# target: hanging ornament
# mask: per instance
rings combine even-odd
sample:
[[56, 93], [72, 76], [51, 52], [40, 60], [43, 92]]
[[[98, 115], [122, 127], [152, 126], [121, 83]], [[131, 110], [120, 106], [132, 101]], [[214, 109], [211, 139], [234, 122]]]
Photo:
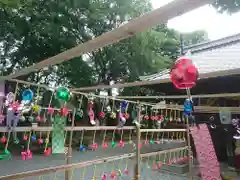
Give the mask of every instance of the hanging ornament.
[[105, 173], [101, 176], [101, 180], [107, 180], [107, 175]]
[[109, 143], [105, 142], [102, 144], [102, 148], [108, 148], [108, 144]]
[[67, 116], [69, 112], [68, 108], [64, 107], [60, 109], [60, 115], [64, 117], [66, 117]]
[[119, 143], [119, 147], [122, 148], [126, 145], [125, 144], [123, 140], [120, 140]]
[[124, 101], [122, 102], [121, 103], [121, 108], [123, 111], [127, 111], [126, 110], [128, 106], [128, 102]]
[[71, 94], [68, 88], [64, 87], [61, 87], [57, 89], [56, 94], [56, 98], [59, 100], [65, 101], [69, 101], [71, 97]]
[[192, 60], [186, 57], [181, 57], [175, 62], [174, 66], [171, 71], [170, 76], [171, 80], [176, 88], [181, 89], [191, 88], [195, 86], [199, 75], [198, 70], [194, 64], [193, 65]]
[[119, 114], [119, 118], [121, 122], [121, 125], [124, 125], [126, 123], [126, 119], [123, 114], [123, 113], [120, 112]]
[[115, 112], [111, 112], [110, 117], [112, 119], [116, 119], [116, 113]]
[[54, 112], [54, 108], [50, 106], [49, 106], [47, 110], [50, 115], [52, 115]]
[[20, 105], [18, 101], [15, 102], [10, 105], [10, 106], [12, 110], [16, 112], [16, 110], [17, 112]]
[[1, 142], [1, 143], [5, 144], [7, 141], [7, 140], [6, 136], [2, 136], [0, 140]]
[[41, 121], [41, 117], [39, 115], [36, 117], [36, 121], [39, 122]]
[[44, 155], [46, 156], [50, 156], [52, 152], [52, 149], [50, 148], [48, 148], [44, 150]]
[[116, 142], [114, 141], [113, 142], [112, 140], [111, 145], [114, 149], [116, 146]]
[[30, 121], [28, 122], [33, 122], [34, 121], [34, 117], [33, 116], [29, 116], [28, 120]]
[[2, 114], [0, 114], [0, 124], [2, 124], [5, 119], [5, 116]]
[[6, 96], [6, 100], [8, 104], [9, 104], [13, 103], [15, 96], [13, 92], [9, 92]]
[[28, 140], [28, 136], [26, 135], [24, 135], [23, 138], [24, 141]]
[[149, 120], [149, 116], [146, 114], [144, 117], [145, 120]]
[[82, 152], [84, 152], [86, 149], [87, 148], [83, 145], [80, 145], [79, 150]]
[[33, 99], [33, 91], [30, 89], [26, 89], [28, 90], [24, 90], [22, 94], [22, 100], [27, 101], [32, 101]]
[[117, 174], [115, 173], [117, 172], [111, 172], [110, 177], [112, 180], [114, 180], [115, 179]]
[[36, 141], [37, 139], [36, 135], [32, 135], [31, 138], [31, 140]]
[[42, 109], [41, 108], [39, 105], [35, 104], [34, 104], [32, 108], [33, 112], [36, 113], [40, 113], [38, 112]]
[[124, 174], [128, 176], [129, 174], [129, 169], [127, 167], [124, 171]]
[[93, 109], [93, 103], [91, 100], [88, 104], [88, 114], [90, 121], [90, 122], [92, 125], [96, 125], [95, 116]]
[[102, 110], [99, 114], [100, 118], [104, 118], [105, 116], [105, 114]]
[[129, 119], [130, 115], [127, 113], [122, 114], [124, 115], [125, 119]]
[[38, 140], [38, 144], [43, 144], [43, 139], [40, 137]]
[[186, 99], [184, 102], [184, 115], [190, 115], [193, 111], [193, 103], [190, 99]]

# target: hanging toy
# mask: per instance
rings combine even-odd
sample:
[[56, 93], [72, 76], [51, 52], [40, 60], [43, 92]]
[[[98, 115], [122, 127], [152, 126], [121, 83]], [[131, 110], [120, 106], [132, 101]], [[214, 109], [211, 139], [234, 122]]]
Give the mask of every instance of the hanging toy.
[[102, 120], [105, 116], [104, 107], [106, 99], [104, 99], [102, 103], [101, 112], [100, 110], [99, 116]]
[[120, 122], [120, 126], [122, 126], [126, 123], [126, 119], [124, 115], [121, 111], [121, 110], [120, 108], [119, 116]]
[[12, 103], [14, 102], [15, 96], [13, 92], [9, 92], [6, 96], [6, 106], [7, 106]]
[[192, 100], [188, 99], [187, 98], [184, 102], [184, 115], [185, 115], [189, 116], [193, 111], [193, 104]]
[[3, 136], [2, 136], [0, 140], [1, 142], [1, 143], [5, 144], [7, 141], [7, 139], [5, 135]]
[[45, 140], [44, 154], [46, 156], [50, 156], [52, 152], [52, 149], [48, 147], [50, 135], [50, 130], [47, 134], [47, 136]]
[[26, 89], [28, 90], [24, 90], [22, 94], [22, 100], [27, 101], [32, 101], [33, 99], [33, 91], [30, 89]]
[[68, 108], [64, 107], [60, 109], [60, 115], [63, 117], [67, 117], [69, 113], [69, 112]]
[[92, 125], [96, 125], [95, 116], [93, 109], [93, 103], [91, 100], [88, 104], [88, 114], [90, 121], [90, 122]]
[[199, 75], [198, 70], [194, 64], [193, 65], [192, 60], [186, 57], [181, 57], [175, 62], [174, 66], [171, 71], [170, 76], [171, 80], [176, 88], [181, 89], [191, 88], [195, 86]]
[[43, 144], [44, 141], [41, 135], [41, 131], [40, 134], [40, 136], [38, 140], [37, 141], [39, 145]]
[[[28, 139], [27, 150], [22, 152], [21, 151], [22, 160], [28, 160], [32, 159], [32, 153], [30, 149], [30, 146], [31, 138]], [[33, 137], [31, 135], [32, 133], [30, 130], [29, 137]]]
[[80, 152], [84, 152], [86, 150], [86, 146], [83, 144], [84, 134], [84, 130], [82, 130], [81, 135], [80, 144], [79, 148]]
[[66, 102], [70, 100], [71, 96], [71, 94], [68, 88], [65, 87], [61, 87], [57, 89], [56, 92], [56, 98], [59, 100], [65, 101]]
[[107, 131], [105, 129], [104, 132], [102, 143], [102, 146], [101, 144], [102, 148], [108, 148], [108, 144], [105, 139], [106, 139], [106, 135]]
[[125, 142], [123, 140], [123, 130], [122, 128], [121, 134], [121, 138], [119, 142], [119, 146], [120, 148], [124, 148], [125, 144]]

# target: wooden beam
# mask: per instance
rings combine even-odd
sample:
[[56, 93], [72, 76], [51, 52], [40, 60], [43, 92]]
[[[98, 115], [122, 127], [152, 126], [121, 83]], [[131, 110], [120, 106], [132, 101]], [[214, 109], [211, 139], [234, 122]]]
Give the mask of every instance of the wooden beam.
[[[168, 20], [197, 8], [213, 1], [214, 0], [176, 0], [164, 6], [145, 14], [138, 18], [134, 19], [123, 25], [94, 39], [61, 53], [53, 57], [51, 57], [31, 66], [19, 70], [14, 73], [6, 77], [10, 78], [14, 78], [28, 74], [34, 72], [43, 68], [62, 63], [63, 62], [82, 55], [86, 53], [91, 52], [95, 50], [115, 43], [132, 36], [139, 32], [141, 32], [152, 27], [153, 26], [167, 22]], [[5, 77], [1, 77], [0, 79], [3, 81]]]

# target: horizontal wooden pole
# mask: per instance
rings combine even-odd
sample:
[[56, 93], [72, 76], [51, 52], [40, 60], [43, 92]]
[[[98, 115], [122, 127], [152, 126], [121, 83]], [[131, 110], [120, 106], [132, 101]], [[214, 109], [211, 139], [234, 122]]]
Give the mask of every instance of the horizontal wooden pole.
[[156, 152], [147, 153], [143, 154], [141, 154], [141, 157], [147, 157], [154, 156], [162, 154], [175, 152], [182, 151], [188, 149], [188, 146], [186, 146], [184, 147], [176, 148], [164, 150]]
[[[122, 127], [110, 126], [98, 126], [94, 127], [84, 126], [78, 126], [76, 127], [65, 127], [65, 131], [89, 131], [110, 130], [134, 130], [135, 128], [135, 126], [125, 126], [121, 128]], [[53, 127], [43, 127], [39, 126], [41, 127], [16, 127], [12, 129], [13, 131], [18, 132], [36, 131], [45, 132], [52, 131], [53, 129]], [[0, 127], [0, 132], [7, 132], [10, 130], [6, 127]]]
[[185, 132], [188, 130], [184, 129], [141, 129], [140, 132]]

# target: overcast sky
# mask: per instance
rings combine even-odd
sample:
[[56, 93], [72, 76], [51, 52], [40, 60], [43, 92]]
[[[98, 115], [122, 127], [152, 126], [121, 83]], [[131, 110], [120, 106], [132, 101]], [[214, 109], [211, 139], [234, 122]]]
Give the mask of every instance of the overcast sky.
[[[239, 19], [240, 21], [240, 12], [232, 15], [222, 14], [217, 13], [215, 10], [208, 5], [207, 5], [192, 11], [188, 13], [173, 19], [169, 21], [168, 26], [182, 32], [189, 32], [202, 29], [207, 31], [210, 39], [212, 40], [217, 39], [235, 34], [240, 32]], [[157, 8], [167, 3], [173, 1], [171, 0], [152, 0], [153, 6], [155, 8]]]

